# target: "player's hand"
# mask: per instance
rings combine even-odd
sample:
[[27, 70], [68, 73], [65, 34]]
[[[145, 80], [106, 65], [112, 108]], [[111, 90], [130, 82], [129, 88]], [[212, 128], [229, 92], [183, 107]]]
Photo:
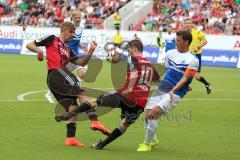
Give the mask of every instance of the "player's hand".
[[194, 50], [194, 52], [197, 52], [200, 48], [201, 47], [196, 47]]
[[169, 93], [170, 99], [171, 104], [173, 101], [174, 95], [174, 91], [172, 89]]
[[97, 45], [96, 41], [91, 41], [90, 44], [90, 50], [95, 50], [97, 46]]
[[147, 116], [148, 119], [150, 120], [154, 119], [158, 119], [162, 114], [162, 109], [159, 107], [157, 106], [153, 108]]
[[44, 56], [43, 53], [44, 52], [38, 52], [37, 54], [37, 58], [39, 61], [43, 61]]

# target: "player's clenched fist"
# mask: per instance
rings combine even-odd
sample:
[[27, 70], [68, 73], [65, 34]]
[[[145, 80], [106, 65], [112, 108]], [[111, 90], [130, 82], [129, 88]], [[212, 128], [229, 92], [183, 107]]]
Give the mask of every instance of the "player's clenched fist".
[[42, 52], [38, 52], [37, 54], [37, 58], [39, 61], [43, 61], [44, 56]]
[[90, 44], [90, 48], [91, 50], [95, 50], [97, 46], [97, 45], [96, 41], [91, 41]]

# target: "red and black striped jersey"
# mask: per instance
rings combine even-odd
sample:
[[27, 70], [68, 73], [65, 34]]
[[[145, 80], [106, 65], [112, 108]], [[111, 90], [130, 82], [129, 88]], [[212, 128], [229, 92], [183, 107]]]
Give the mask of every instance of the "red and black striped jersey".
[[123, 93], [125, 91], [129, 89], [129, 82], [131, 81], [130, 76], [132, 71], [137, 71], [138, 75], [135, 81], [133, 88], [131, 88], [132, 91], [126, 95], [123, 95], [129, 100], [135, 102], [135, 104], [136, 104], [141, 107], [145, 107], [150, 90], [150, 87], [153, 80], [159, 79], [159, 76], [155, 70], [152, 64], [147, 59], [142, 56], [130, 56], [128, 60], [128, 67], [127, 76], [124, 87], [121, 88], [117, 90], [119, 93]]
[[65, 44], [61, 38], [54, 35], [51, 35], [34, 41], [37, 46], [45, 46], [46, 48], [46, 56], [48, 68], [48, 70], [54, 69], [63, 68], [65, 69], [68, 62], [70, 61], [74, 62], [75, 61], [77, 57], [75, 56], [73, 51]]

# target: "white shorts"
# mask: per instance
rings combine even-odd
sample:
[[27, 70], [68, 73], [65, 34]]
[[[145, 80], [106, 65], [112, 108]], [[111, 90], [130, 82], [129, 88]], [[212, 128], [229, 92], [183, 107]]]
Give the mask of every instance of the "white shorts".
[[170, 95], [168, 93], [157, 90], [153, 92], [148, 102], [146, 109], [152, 109], [156, 106], [158, 106], [162, 109], [164, 113], [168, 113], [171, 109], [175, 108], [182, 99], [182, 98], [177, 95], [174, 94], [173, 102], [171, 104], [170, 99]]
[[72, 72], [73, 71], [78, 71], [79, 69], [83, 69], [87, 70], [88, 68], [88, 66], [87, 65], [83, 66], [77, 65], [71, 62], [68, 62], [67, 67], [68, 70]]

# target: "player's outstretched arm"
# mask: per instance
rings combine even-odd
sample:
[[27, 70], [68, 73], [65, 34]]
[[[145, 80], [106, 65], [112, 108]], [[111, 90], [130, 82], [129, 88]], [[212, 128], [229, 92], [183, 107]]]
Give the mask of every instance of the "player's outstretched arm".
[[38, 47], [37, 46], [34, 41], [33, 42], [27, 43], [26, 48], [31, 51], [37, 53], [37, 59], [40, 61], [42, 61], [44, 56], [43, 55], [43, 51]]
[[90, 59], [95, 50], [97, 46], [97, 43], [95, 41], [91, 41], [90, 44], [90, 48], [87, 53], [83, 58], [78, 58], [75, 62], [75, 64], [82, 66], [86, 65]]

